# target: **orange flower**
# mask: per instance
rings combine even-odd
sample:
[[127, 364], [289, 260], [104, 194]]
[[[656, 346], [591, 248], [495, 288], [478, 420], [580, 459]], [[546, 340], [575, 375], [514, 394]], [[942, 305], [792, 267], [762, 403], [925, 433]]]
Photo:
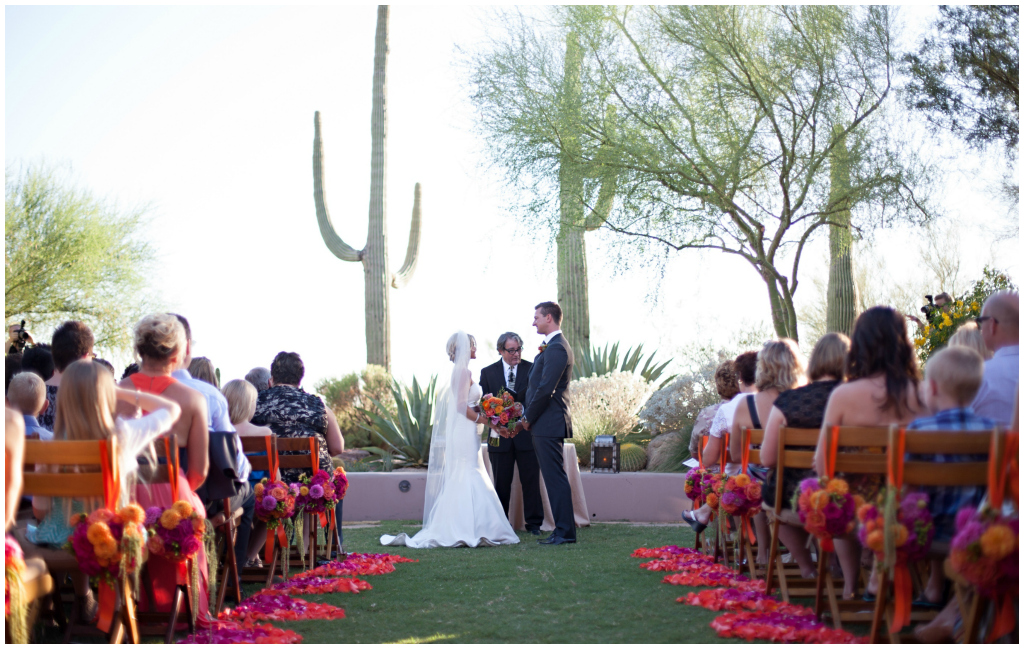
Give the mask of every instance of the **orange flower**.
[[309, 492], [309, 488], [303, 485], [300, 489], [300, 495], [305, 496], [307, 496]]
[[713, 509], [717, 509], [719, 502], [719, 498], [716, 493], [712, 493], [707, 496], [706, 500], [706, 504]]
[[841, 479], [831, 479], [828, 483], [826, 489], [829, 493], [837, 495], [846, 495], [849, 491], [849, 487], [846, 481]]
[[496, 405], [494, 409], [494, 414], [499, 415], [504, 411], [504, 407], [500, 405]]
[[205, 530], [206, 520], [198, 516], [193, 522], [194, 532], [195, 536], [200, 537], [204, 534]]
[[742, 487], [746, 487], [750, 483], [750, 479], [748, 475], [744, 474], [738, 474], [735, 478], [735, 482], [737, 486]]
[[87, 529], [87, 538], [95, 547], [108, 540], [113, 541], [113, 536], [109, 527], [105, 522], [95, 522]]
[[94, 544], [94, 549], [98, 558], [102, 558], [112, 560], [118, 552], [118, 546], [116, 541], [112, 537], [108, 539], [103, 539], [100, 543]]
[[867, 547], [876, 552], [881, 552], [884, 547], [884, 535], [882, 530], [876, 529], [868, 534], [866, 538]]
[[863, 520], [867, 518], [869, 508], [862, 504], [856, 507], [856, 515], [858, 519]]
[[826, 519], [824, 515], [821, 511], [812, 511], [806, 514], [806, 527], [808, 531], [817, 529], [824, 530], [826, 523]]
[[193, 509], [192, 507], [187, 501], [180, 500], [175, 502], [172, 507], [182, 519], [192, 517]]
[[820, 490], [813, 493], [810, 498], [810, 504], [813, 510], [821, 510], [828, 504], [830, 497], [829, 493], [822, 490]]
[[1015, 553], [1017, 549], [1018, 539], [1009, 527], [1001, 524], [994, 524], [981, 535], [980, 542], [983, 555], [994, 560], [999, 560], [1005, 557], [1011, 553]]
[[168, 509], [163, 512], [160, 518], [160, 524], [166, 529], [171, 530], [177, 527], [181, 520], [181, 516], [173, 509]]
[[103, 508], [95, 511], [88, 515], [87, 520], [90, 524], [98, 522], [107, 523], [114, 517], [114, 513], [107, 509]]
[[145, 513], [143, 509], [136, 504], [132, 503], [122, 508], [119, 514], [121, 518], [130, 523], [141, 524], [145, 519]]
[[760, 483], [754, 482], [747, 484], [744, 490], [745, 496], [748, 500], [755, 501], [761, 498], [762, 494], [762, 487]]
[[866, 503], [865, 499], [861, 496], [856, 494], [852, 497], [854, 498], [855, 508], [859, 509], [861, 507]]
[[283, 500], [287, 497], [288, 493], [286, 489], [282, 487], [276, 487], [271, 490], [271, 494], [277, 501]]
[[256, 496], [260, 496], [263, 492], [265, 488], [264, 484], [261, 482], [262, 483], [257, 483], [254, 489], [254, 492]]
[[895, 546], [898, 548], [905, 544], [909, 536], [909, 532], [905, 525], [897, 523], [895, 529]]
[[869, 535], [872, 532], [877, 529], [877, 525], [875, 520], [871, 519], [865, 523], [865, 527]]

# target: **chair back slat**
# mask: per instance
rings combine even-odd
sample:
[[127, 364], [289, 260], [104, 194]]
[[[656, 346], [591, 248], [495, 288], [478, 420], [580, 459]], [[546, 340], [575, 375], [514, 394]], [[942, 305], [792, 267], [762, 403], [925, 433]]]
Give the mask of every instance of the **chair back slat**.
[[104, 487], [102, 475], [98, 472], [94, 473], [66, 473], [58, 476], [48, 472], [24, 472], [23, 477], [23, 496], [38, 496], [80, 498], [104, 497]]
[[104, 481], [101, 466], [101, 443], [106, 447], [108, 457], [114, 457], [116, 445], [112, 440], [50, 441], [26, 440], [24, 453], [23, 492], [25, 496], [39, 496], [83, 498], [104, 497]]
[[806, 446], [817, 447], [820, 434], [820, 429], [784, 427], [779, 429], [783, 447]]
[[889, 442], [889, 432], [890, 428], [887, 426], [865, 427], [853, 427], [839, 426], [840, 433], [838, 444], [839, 452], [844, 453], [843, 449], [849, 447], [878, 447], [884, 450], [887, 446]]
[[837, 455], [834, 469], [836, 473], [859, 474], [886, 474], [888, 467], [888, 459], [884, 452], [877, 453], [861, 452], [843, 452], [841, 449]]
[[905, 449], [907, 453], [918, 454], [971, 454], [988, 455], [990, 450], [992, 430], [972, 431], [930, 431], [908, 430], [905, 433]]
[[[284, 469], [301, 469], [312, 470], [314, 466], [319, 467], [318, 457], [314, 454], [318, 453], [319, 439], [315, 437], [284, 438], [278, 437], [277, 445], [279, 468]], [[286, 452], [291, 454], [284, 456]]]
[[781, 427], [779, 432], [777, 452], [776, 477], [775, 511], [778, 515], [788, 503], [782, 503], [783, 481], [784, 472], [788, 469], [813, 469], [814, 451], [802, 450], [809, 446], [817, 446], [819, 431], [814, 429], [805, 429], [786, 427]]
[[[760, 465], [761, 461], [760, 456], [760, 445], [763, 444], [764, 436], [764, 430], [748, 428], [743, 430], [743, 439], [746, 443], [741, 446], [741, 452], [746, 452], [749, 464]], [[759, 448], [752, 448], [756, 446]]]
[[780, 453], [778, 463], [784, 465], [785, 469], [812, 469], [814, 466], [814, 451], [796, 451], [787, 449]]
[[268, 436], [240, 436], [243, 450], [250, 463], [251, 467], [253, 471], [270, 471], [272, 456], [267, 454], [267, 441], [269, 438], [270, 444], [270, 452], [275, 458], [277, 455], [277, 445], [278, 439], [276, 435]]
[[904, 484], [911, 486], [987, 486], [988, 468], [988, 462], [962, 462], [937, 464], [929, 462], [906, 462], [904, 466]]
[[[989, 430], [981, 431], [929, 431], [907, 430], [903, 432], [905, 454], [925, 456], [921, 459], [903, 460], [902, 472], [903, 484], [913, 486], [986, 486], [988, 479], [988, 459], [993, 432]], [[978, 461], [936, 463], [928, 456], [941, 453], [976, 456]], [[894, 456], [894, 475], [901, 459]], [[893, 431], [893, 445], [896, 439], [897, 431]]]
[[24, 458], [24, 464], [74, 465], [99, 465], [101, 460], [98, 440], [70, 441], [44, 441], [26, 440]]

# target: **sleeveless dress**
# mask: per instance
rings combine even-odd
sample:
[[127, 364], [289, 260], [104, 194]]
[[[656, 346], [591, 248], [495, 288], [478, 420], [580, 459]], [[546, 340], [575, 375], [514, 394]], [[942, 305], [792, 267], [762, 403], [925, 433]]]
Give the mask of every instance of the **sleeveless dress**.
[[[147, 561], [148, 573], [151, 579], [154, 603], [147, 602], [145, 596], [140, 597], [140, 611], [170, 612], [175, 589], [179, 581], [179, 564], [150, 553]], [[155, 506], [165, 508], [173, 505], [170, 483], [149, 485], [139, 483], [135, 489], [136, 502], [144, 509]], [[197, 614], [197, 626], [208, 627], [213, 623], [209, 611], [208, 570], [205, 546], [201, 546], [198, 556], [199, 564], [199, 604]], [[177, 380], [172, 377], [151, 377], [138, 372], [128, 377], [139, 391], [159, 395]], [[205, 517], [205, 508], [201, 500], [192, 490], [183, 472], [186, 462], [183, 458], [177, 478], [178, 498], [187, 502]], [[181, 448], [183, 456], [186, 449]]]
[[[454, 446], [444, 467], [445, 478], [442, 489], [436, 498], [431, 524], [410, 537], [405, 534], [381, 536], [381, 545], [417, 548], [490, 546], [519, 543], [518, 537], [509, 523], [496, 492], [484, 466], [476, 424], [463, 416], [459, 415], [449, 434], [446, 444]], [[469, 402], [478, 402], [482, 395], [481, 387], [473, 382], [469, 395]]]

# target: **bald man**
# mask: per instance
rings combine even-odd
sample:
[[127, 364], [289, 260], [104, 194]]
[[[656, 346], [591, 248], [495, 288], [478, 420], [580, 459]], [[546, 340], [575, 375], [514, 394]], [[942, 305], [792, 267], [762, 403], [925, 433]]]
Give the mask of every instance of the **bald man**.
[[987, 348], [995, 354], [985, 364], [984, 379], [972, 406], [976, 414], [993, 419], [1006, 426], [1011, 421], [1019, 380], [1019, 293], [1011, 291], [999, 291], [988, 298], [983, 306], [981, 316], [976, 320]]

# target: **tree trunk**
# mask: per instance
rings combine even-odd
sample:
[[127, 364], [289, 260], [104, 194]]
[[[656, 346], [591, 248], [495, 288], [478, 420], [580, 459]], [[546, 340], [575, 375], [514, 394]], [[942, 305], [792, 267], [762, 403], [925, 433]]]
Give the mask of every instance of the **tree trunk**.
[[850, 335], [857, 315], [857, 296], [852, 264], [852, 234], [850, 226], [851, 215], [849, 202], [850, 174], [845, 138], [840, 138], [831, 156], [830, 190], [829, 205], [832, 211], [828, 219], [833, 223], [829, 226], [830, 262], [827, 295], [826, 332], [839, 332]]
[[557, 298], [563, 312], [562, 330], [573, 349], [590, 349], [589, 305], [585, 241], [585, 214], [582, 200], [583, 176], [578, 162], [580, 141], [579, 128], [581, 117], [580, 84], [582, 57], [577, 34], [569, 32], [566, 37], [561, 124], [563, 143], [559, 173], [560, 193], [560, 225], [557, 239]]

